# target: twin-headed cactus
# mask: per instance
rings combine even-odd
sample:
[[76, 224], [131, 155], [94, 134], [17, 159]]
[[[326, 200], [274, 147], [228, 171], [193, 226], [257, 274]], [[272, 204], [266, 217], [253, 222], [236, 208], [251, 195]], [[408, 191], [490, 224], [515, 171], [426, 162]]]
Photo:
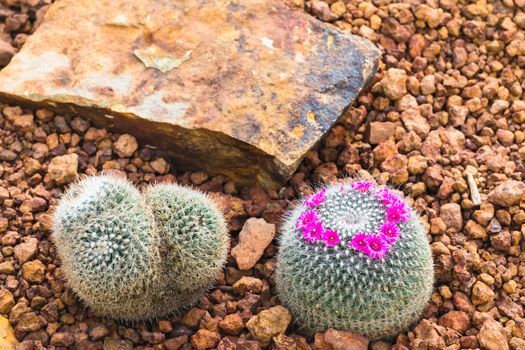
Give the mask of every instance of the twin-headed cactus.
[[416, 214], [410, 210], [404, 200], [387, 188], [379, 188], [372, 182], [358, 181], [351, 184], [330, 186], [321, 190], [308, 198], [291, 212], [283, 228], [277, 262], [276, 281], [281, 301], [290, 308], [298, 323], [308, 334], [330, 328], [337, 328], [357, 332], [375, 339], [396, 334], [418, 318], [429, 299], [433, 288], [433, 268], [430, 247], [423, 229]]
[[214, 282], [226, 260], [229, 241], [225, 221], [217, 207], [204, 194], [177, 185], [165, 184], [150, 186], [143, 196], [129, 181], [109, 176], [97, 176], [87, 178], [73, 185], [66, 193], [57, 206], [54, 218], [54, 238], [62, 264], [64, 274], [71, 288], [92, 308], [100, 314], [120, 319], [133, 320], [156, 318], [191, 304]]

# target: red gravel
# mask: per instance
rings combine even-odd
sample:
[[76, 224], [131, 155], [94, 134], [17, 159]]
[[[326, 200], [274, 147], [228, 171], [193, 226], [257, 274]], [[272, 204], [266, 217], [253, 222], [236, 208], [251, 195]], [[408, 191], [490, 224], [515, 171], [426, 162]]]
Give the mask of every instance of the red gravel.
[[[263, 310], [282, 319], [285, 315], [274, 293], [272, 274], [277, 249], [274, 239], [254, 266], [242, 271], [231, 257], [219, 285], [186, 314], [149, 323], [127, 325], [94, 316], [64, 286], [55, 250], [50, 241], [50, 214], [65, 187], [77, 174], [95, 174], [105, 169], [126, 176], [140, 186], [153, 181], [174, 181], [195, 186], [212, 194], [225, 207], [236, 246], [238, 232], [249, 217], [262, 218], [277, 225], [288, 204], [299, 196], [311, 193], [313, 184], [350, 176], [374, 177], [378, 182], [393, 184], [412, 198], [427, 228], [435, 258], [437, 287], [421, 321], [389, 343], [373, 342], [371, 349], [525, 349], [525, 236], [524, 167], [525, 113], [525, 0], [458, 2], [454, 0], [394, 2], [388, 0], [349, 2], [287, 0], [344, 29], [368, 38], [385, 51], [375, 83], [358, 99], [320, 145], [308, 155], [287, 185], [278, 191], [265, 191], [259, 188], [238, 188], [225, 177], [174, 171], [148, 147], [134, 145], [133, 138], [94, 128], [84, 119], [4, 106], [0, 118], [0, 282], [5, 288], [0, 291], [0, 312], [8, 317], [21, 343], [18, 349], [192, 349], [259, 349], [267, 343], [249, 333], [246, 323]], [[7, 62], [11, 51], [16, 51], [39, 20], [44, 0], [9, 1], [0, 6], [0, 66]], [[346, 336], [344, 345], [334, 341], [333, 331], [309, 341], [295, 334], [291, 325], [284, 335], [276, 336], [267, 347], [275, 349], [333, 349], [357, 346], [356, 337]]]

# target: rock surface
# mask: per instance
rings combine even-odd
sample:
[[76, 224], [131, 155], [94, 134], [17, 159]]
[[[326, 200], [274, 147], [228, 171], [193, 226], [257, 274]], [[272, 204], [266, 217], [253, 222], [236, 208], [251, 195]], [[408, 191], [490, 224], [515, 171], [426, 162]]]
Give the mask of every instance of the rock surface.
[[525, 185], [522, 181], [508, 180], [499, 185], [492, 191], [489, 194], [489, 200], [494, 204], [499, 205], [505, 207], [509, 207], [513, 205], [518, 204], [523, 197], [525, 193]]
[[1, 315], [0, 316], [0, 349], [5, 350], [15, 350], [18, 344], [18, 342], [15, 336], [15, 333], [7, 318]]
[[59, 185], [68, 183], [73, 181], [78, 175], [77, 171], [78, 167], [78, 154], [69, 154], [61, 156], [55, 158], [50, 162], [48, 171], [50, 178], [54, 180]]
[[328, 329], [324, 335], [324, 343], [331, 347], [332, 350], [367, 350], [369, 342], [368, 338], [358, 334], [347, 331], [332, 329]]
[[224, 174], [241, 183], [258, 183], [267, 187], [274, 187], [288, 178], [311, 147], [326, 133], [375, 72], [380, 52], [367, 40], [342, 32], [299, 11], [290, 10], [281, 0], [259, 0], [234, 4], [224, 0], [209, 2], [204, 5], [200, 1], [168, 2], [132, 0], [105, 1], [96, 6], [89, 0], [58, 0], [49, 8], [42, 26], [27, 41], [21, 51], [0, 74], [0, 90], [2, 98], [51, 107], [67, 113], [78, 113], [89, 116], [100, 124], [127, 131], [167, 152], [179, 167]]
[[281, 306], [276, 306], [263, 311], [249, 320], [246, 325], [251, 335], [262, 343], [267, 344], [271, 339], [273, 337], [285, 332], [291, 320], [291, 314], [289, 310]]
[[241, 270], [248, 270], [254, 266], [263, 254], [266, 247], [270, 244], [274, 237], [275, 233], [275, 224], [269, 224], [263, 219], [252, 218], [247, 220], [239, 234], [239, 243], [231, 250], [231, 254], [235, 259], [238, 265]]
[[494, 320], [489, 318], [484, 323], [479, 332], [477, 337], [482, 349], [491, 350], [508, 350], [509, 348], [507, 341], [504, 334], [502, 332], [503, 327], [499, 323]]

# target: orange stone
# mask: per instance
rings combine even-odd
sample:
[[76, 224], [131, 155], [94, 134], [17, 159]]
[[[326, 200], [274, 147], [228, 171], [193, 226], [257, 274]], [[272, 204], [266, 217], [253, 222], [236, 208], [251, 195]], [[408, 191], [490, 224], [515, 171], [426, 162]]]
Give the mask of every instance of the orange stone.
[[170, 157], [178, 168], [227, 175], [241, 184], [257, 183], [266, 187], [276, 187], [291, 175], [303, 157], [336, 121], [375, 72], [380, 51], [367, 40], [338, 30], [332, 26], [318, 21], [301, 10], [292, 10], [281, 0], [160, 1], [156, 0], [57, 0], [50, 7], [41, 25], [7, 67], [0, 72], [0, 98], [87, 117], [98, 125], [132, 134], [144, 143], [156, 146]]

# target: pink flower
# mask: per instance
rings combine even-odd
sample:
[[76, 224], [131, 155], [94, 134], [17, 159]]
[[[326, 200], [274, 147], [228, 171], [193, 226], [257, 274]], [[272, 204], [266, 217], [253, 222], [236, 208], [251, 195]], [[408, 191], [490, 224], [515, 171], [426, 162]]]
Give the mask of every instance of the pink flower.
[[387, 221], [380, 228], [380, 232], [386, 240], [387, 242], [392, 243], [396, 241], [399, 237], [399, 230], [397, 226], [396, 225], [392, 223]]
[[319, 220], [319, 216], [317, 215], [317, 211], [314, 209], [310, 210], [308, 210], [302, 213], [297, 220], [297, 222], [295, 225], [296, 228], [300, 228], [303, 227], [309, 223], [315, 221]]
[[326, 198], [326, 188], [323, 188], [318, 192], [311, 195], [307, 197], [304, 203], [306, 206], [312, 208], [320, 206], [321, 204], [325, 202]]
[[386, 211], [386, 217], [387, 221], [391, 223], [406, 222], [410, 217], [410, 213], [408, 208], [405, 203], [401, 202], [398, 202], [389, 207]]
[[368, 235], [364, 233], [357, 233], [348, 244], [358, 251], [363, 252], [367, 251], [368, 242], [367, 241], [367, 237]]
[[371, 188], [375, 187], [375, 185], [373, 182], [369, 181], [356, 181], [351, 184], [352, 188], [361, 192], [364, 193], [368, 192], [370, 189]]
[[390, 247], [388, 243], [385, 238], [381, 235], [376, 234], [366, 235], [366, 241], [367, 245], [364, 253], [373, 259], [382, 259], [387, 253]]
[[323, 238], [324, 230], [322, 224], [320, 221], [316, 221], [310, 223], [306, 226], [302, 228], [304, 240], [308, 242], [321, 240], [322, 236]]
[[325, 243], [327, 246], [331, 247], [335, 246], [340, 243], [341, 240], [339, 236], [337, 231], [333, 230], [324, 230], [322, 237], [322, 239]]
[[376, 195], [379, 200], [384, 206], [389, 207], [396, 204], [401, 202], [401, 199], [393, 192], [386, 188], [383, 188], [378, 191]]
[[300, 229], [302, 231], [304, 238], [307, 242], [315, 241], [321, 239], [324, 229], [323, 231], [322, 223], [319, 218], [317, 212], [314, 208], [313, 210], [308, 210], [302, 213], [299, 218], [296, 224], [296, 228]]
[[300, 215], [296, 224], [296, 228], [302, 229], [304, 227], [308, 225], [312, 222], [320, 220], [319, 219], [316, 210], [307, 210]]

